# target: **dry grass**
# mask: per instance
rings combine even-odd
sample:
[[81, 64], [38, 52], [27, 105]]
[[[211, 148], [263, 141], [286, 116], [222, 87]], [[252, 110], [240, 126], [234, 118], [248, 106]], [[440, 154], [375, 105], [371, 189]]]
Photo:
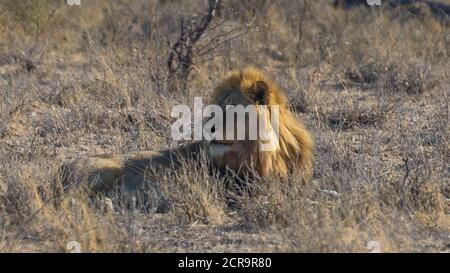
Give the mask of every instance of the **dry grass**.
[[[379, 241], [382, 251], [450, 251], [450, 145], [449, 141], [450, 29], [430, 17], [403, 16], [402, 11], [381, 12], [358, 9], [347, 11], [335, 9], [325, 1], [309, 1], [309, 8], [301, 22], [297, 1], [229, 1], [213, 23], [214, 29], [201, 39], [205, 45], [215, 37], [237, 26], [245, 30], [245, 34], [219, 44], [217, 48], [197, 58], [185, 92], [178, 92], [167, 84], [166, 60], [168, 51], [167, 40], [175, 41], [180, 13], [188, 15], [205, 8], [204, 1], [103, 1], [97, 0], [70, 7], [59, 1], [42, 1], [32, 8], [20, 7], [22, 1], [6, 1], [0, 13], [0, 251], [40, 251], [51, 252], [66, 251], [66, 244], [73, 240], [80, 242], [83, 251], [101, 252], [234, 251], [365, 252], [369, 241]], [[188, 164], [178, 171], [161, 174], [157, 195], [164, 202], [148, 208], [125, 206], [120, 193], [104, 198], [90, 199], [83, 190], [61, 196], [55, 195], [55, 175], [61, 162], [73, 158], [99, 153], [162, 149], [172, 145], [169, 132], [172, 105], [191, 103], [194, 95], [207, 96], [224, 73], [251, 63], [269, 72], [288, 91], [292, 106], [315, 136], [316, 152], [314, 180], [305, 186], [297, 176], [281, 182], [274, 178], [262, 180], [254, 187], [254, 194], [234, 196], [223, 187], [225, 179], [208, 174], [205, 158], [196, 169]]]

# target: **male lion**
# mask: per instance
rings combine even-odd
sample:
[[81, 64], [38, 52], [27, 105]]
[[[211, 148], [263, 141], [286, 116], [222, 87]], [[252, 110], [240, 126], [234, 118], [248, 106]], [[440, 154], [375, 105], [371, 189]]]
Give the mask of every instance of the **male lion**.
[[[266, 105], [268, 110], [263, 112], [263, 122], [268, 123], [272, 114], [270, 106], [278, 106], [278, 136], [273, 134], [271, 125], [265, 127], [271, 141], [276, 141], [275, 146], [269, 150], [261, 149], [263, 139], [223, 140], [200, 141], [174, 149], [170, 149], [157, 152], [144, 152], [121, 155], [101, 155], [77, 160], [63, 166], [65, 177], [63, 181], [87, 181], [90, 189], [96, 192], [114, 188], [121, 183], [127, 191], [133, 191], [151, 182], [153, 175], [163, 168], [176, 168], [187, 158], [198, 159], [202, 154], [206, 153], [213, 166], [222, 171], [233, 171], [239, 176], [246, 176], [251, 172], [263, 177], [271, 176], [286, 177], [294, 173], [300, 174], [307, 180], [311, 178], [313, 157], [313, 141], [309, 133], [302, 124], [289, 109], [286, 96], [277, 85], [255, 68], [247, 68], [243, 70], [231, 72], [215, 89], [212, 96], [212, 103], [221, 107], [226, 117], [226, 105], [255, 105], [258, 112], [261, 105]], [[150, 170], [150, 174], [145, 170]]]

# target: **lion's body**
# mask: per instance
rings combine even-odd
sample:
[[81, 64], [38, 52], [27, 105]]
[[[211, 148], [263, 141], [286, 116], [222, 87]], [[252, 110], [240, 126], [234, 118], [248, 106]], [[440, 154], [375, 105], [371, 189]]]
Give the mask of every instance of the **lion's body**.
[[[255, 171], [261, 176], [273, 176], [286, 177], [293, 173], [300, 173], [306, 179], [311, 179], [313, 160], [313, 142], [309, 133], [302, 124], [289, 109], [286, 97], [282, 91], [270, 80], [260, 72], [252, 67], [243, 70], [230, 73], [215, 89], [212, 98], [212, 103], [220, 106], [225, 110], [225, 105], [234, 104], [249, 105], [254, 104], [258, 107], [263, 104], [268, 106], [277, 105], [279, 110], [279, 135], [276, 139], [276, 148], [269, 151], [261, 150], [261, 140], [251, 140], [203, 141], [173, 149], [156, 152], [144, 152], [122, 155], [109, 155], [95, 156], [74, 161], [64, 166], [64, 171], [66, 175], [65, 181], [87, 181], [91, 189], [96, 192], [115, 188], [118, 184], [122, 184], [124, 188], [131, 191], [145, 185], [144, 181], [151, 180], [146, 171], [150, 169], [156, 174], [160, 168], [176, 168], [183, 159], [190, 157], [197, 158], [199, 153], [203, 153], [203, 148], [207, 149], [210, 160], [220, 170], [232, 170], [239, 174], [246, 174], [250, 170]], [[266, 121], [270, 119], [271, 112], [267, 111], [263, 116]], [[269, 126], [269, 135], [273, 136], [272, 127]], [[70, 179], [67, 179], [67, 173], [70, 173]]]
[[[136, 190], [144, 186], [146, 181], [151, 179], [151, 174], [156, 172], [161, 169], [176, 168], [180, 165], [180, 161], [188, 158], [197, 159], [203, 151], [204, 142], [194, 142], [194, 143], [176, 148], [159, 151], [148, 151], [125, 154], [109, 154], [93, 156], [79, 159], [64, 165], [61, 170], [63, 177], [63, 183], [64, 187], [68, 187], [82, 183], [88, 183], [88, 188], [94, 192], [106, 192], [122, 185], [126, 191], [131, 192]], [[148, 172], [149, 168], [154, 172]]]

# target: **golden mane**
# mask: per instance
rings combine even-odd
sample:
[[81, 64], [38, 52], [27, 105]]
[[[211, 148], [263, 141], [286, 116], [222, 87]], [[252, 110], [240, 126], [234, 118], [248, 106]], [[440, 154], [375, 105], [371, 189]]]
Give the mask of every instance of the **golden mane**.
[[265, 83], [266, 87], [264, 98], [265, 104], [269, 106], [274, 105], [278, 105], [279, 109], [279, 145], [278, 149], [268, 152], [257, 151], [259, 154], [254, 156], [258, 159], [257, 165], [262, 176], [272, 174], [285, 177], [290, 174], [299, 172], [305, 175], [305, 178], [310, 178], [312, 173], [312, 168], [314, 156], [313, 154], [314, 144], [311, 136], [301, 121], [289, 110], [288, 101], [284, 92], [268, 77], [259, 70], [253, 67], [250, 67], [245, 69], [231, 72], [227, 76], [215, 89], [212, 96], [212, 103], [216, 102], [233, 90], [240, 90], [245, 97], [251, 100], [255, 99], [255, 85], [260, 82]]

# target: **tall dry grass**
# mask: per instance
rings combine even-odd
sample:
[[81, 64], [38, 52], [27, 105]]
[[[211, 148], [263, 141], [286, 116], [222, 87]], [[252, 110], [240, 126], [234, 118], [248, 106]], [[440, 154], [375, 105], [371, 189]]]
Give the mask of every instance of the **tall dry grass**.
[[[24, 1], [6, 1], [0, 12], [0, 251], [65, 252], [68, 241], [79, 241], [82, 251], [97, 252], [208, 251], [259, 251], [366, 252], [370, 241], [379, 241], [382, 251], [448, 251], [450, 230], [449, 131], [449, 57], [450, 29], [432, 18], [408, 15], [401, 10], [388, 11], [356, 9], [346, 11], [332, 8], [328, 1], [309, 1], [303, 16], [301, 3], [294, 1], [232, 1], [225, 3], [211, 30], [199, 42], [204, 46], [237, 26], [244, 34], [219, 43], [212, 51], [194, 58], [194, 67], [187, 83], [187, 93], [169, 87], [165, 60], [169, 49], [167, 42], [177, 39], [180, 16], [188, 17], [205, 9], [203, 1], [104, 1], [96, 0], [69, 7], [62, 1], [42, 1], [29, 9], [23, 7]], [[224, 187], [227, 179], [209, 174], [206, 159], [196, 163], [188, 162], [177, 172], [160, 173], [158, 192], [142, 193], [158, 197], [152, 206], [128, 206], [121, 191], [93, 199], [82, 189], [61, 195], [55, 189], [58, 168], [64, 160], [101, 153], [123, 153], [132, 151], [161, 149], [174, 145], [170, 139], [171, 109], [176, 104], [192, 104], [192, 96], [208, 97], [213, 87], [226, 72], [249, 64], [256, 65], [271, 74], [287, 92], [293, 109], [305, 122], [315, 138], [316, 150], [314, 181], [302, 185], [300, 177], [291, 177], [285, 182], [275, 178], [263, 179], [253, 186], [253, 193], [237, 195]]]

